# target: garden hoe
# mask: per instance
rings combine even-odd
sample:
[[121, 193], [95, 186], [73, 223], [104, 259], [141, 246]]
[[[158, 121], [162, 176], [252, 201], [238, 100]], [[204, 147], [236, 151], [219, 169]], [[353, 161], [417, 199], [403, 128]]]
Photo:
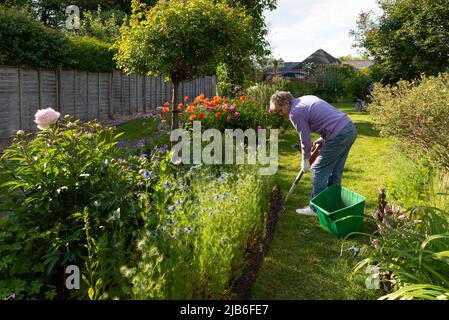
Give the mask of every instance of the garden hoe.
[[[281, 212], [285, 212], [287, 203], [289, 198], [294, 191], [296, 187], [301, 179], [304, 173], [302, 169], [301, 169], [293, 183], [284, 201]], [[310, 165], [312, 166], [318, 156], [319, 156], [320, 152], [320, 145], [316, 144], [315, 144], [312, 150], [311, 157], [309, 160]]]

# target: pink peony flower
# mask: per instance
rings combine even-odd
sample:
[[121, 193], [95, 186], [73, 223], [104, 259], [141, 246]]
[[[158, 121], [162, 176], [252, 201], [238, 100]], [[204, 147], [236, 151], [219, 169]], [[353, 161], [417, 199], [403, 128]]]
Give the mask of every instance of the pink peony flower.
[[226, 119], [228, 120], [226, 121], [231, 121], [231, 116], [229, 114]]
[[233, 105], [229, 107], [229, 110], [233, 111], [234, 109], [235, 111], [236, 107], [237, 106]]
[[240, 113], [239, 112], [235, 112], [234, 115], [235, 117], [239, 117], [240, 115]]
[[36, 123], [38, 128], [42, 130], [48, 129], [52, 124], [56, 123], [60, 115], [60, 113], [51, 108], [46, 108], [48, 109], [39, 109], [36, 113], [34, 122]]

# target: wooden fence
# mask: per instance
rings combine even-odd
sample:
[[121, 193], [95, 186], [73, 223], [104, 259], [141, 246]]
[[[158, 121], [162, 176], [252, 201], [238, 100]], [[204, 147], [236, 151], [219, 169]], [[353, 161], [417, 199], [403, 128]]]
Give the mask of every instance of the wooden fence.
[[[62, 116], [68, 114], [84, 121], [93, 119], [104, 120], [119, 116], [148, 112], [155, 109], [171, 98], [172, 84], [164, 82], [162, 76], [152, 77], [139, 74], [126, 75], [119, 71], [107, 73], [60, 69], [55, 70], [41, 69], [31, 69], [18, 67], [0, 66], [0, 144], [8, 142], [12, 134], [18, 130], [37, 131], [34, 116], [37, 110], [50, 107], [60, 112]], [[180, 84], [179, 98], [186, 96], [195, 97], [201, 93], [212, 97], [216, 92], [216, 78], [212, 76], [207, 76]]]

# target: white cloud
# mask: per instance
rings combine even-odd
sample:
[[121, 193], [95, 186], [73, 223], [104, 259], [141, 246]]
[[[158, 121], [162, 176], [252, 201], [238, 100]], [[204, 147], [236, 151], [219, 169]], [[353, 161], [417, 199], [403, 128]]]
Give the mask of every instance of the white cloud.
[[286, 61], [301, 61], [320, 48], [326, 51], [336, 57], [349, 54], [357, 54], [357, 50], [352, 47], [353, 40], [349, 35], [350, 29], [355, 29], [357, 18], [360, 12], [378, 8], [375, 0], [287, 0], [278, 0], [278, 8], [271, 12], [264, 12], [265, 17], [269, 28], [268, 40], [272, 47], [274, 56], [281, 57]]

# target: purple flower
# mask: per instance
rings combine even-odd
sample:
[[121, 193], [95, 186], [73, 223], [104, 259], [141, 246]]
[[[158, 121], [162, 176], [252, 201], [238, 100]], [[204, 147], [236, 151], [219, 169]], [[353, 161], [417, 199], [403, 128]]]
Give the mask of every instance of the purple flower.
[[172, 205], [168, 207], [168, 210], [171, 211], [171, 212], [176, 210], [176, 207], [173, 205]]
[[173, 225], [173, 220], [172, 219], [168, 219], [167, 223], [169, 226]]
[[131, 171], [132, 169], [131, 165], [130, 167], [129, 165], [127, 168], [128, 171]]
[[146, 179], [154, 179], [155, 177], [152, 171], [144, 171], [142, 174], [142, 176]]
[[147, 155], [148, 154], [144, 153], [140, 155], [140, 159], [144, 160], [147, 156]]
[[137, 142], [136, 147], [137, 148], [143, 148], [145, 145], [145, 140], [143, 139], [141, 139]]
[[120, 140], [117, 145], [118, 148], [124, 148], [126, 146], [126, 142], [124, 140]]
[[163, 184], [164, 187], [168, 189], [169, 188], [171, 188], [171, 184], [169, 182], [165, 181]]

